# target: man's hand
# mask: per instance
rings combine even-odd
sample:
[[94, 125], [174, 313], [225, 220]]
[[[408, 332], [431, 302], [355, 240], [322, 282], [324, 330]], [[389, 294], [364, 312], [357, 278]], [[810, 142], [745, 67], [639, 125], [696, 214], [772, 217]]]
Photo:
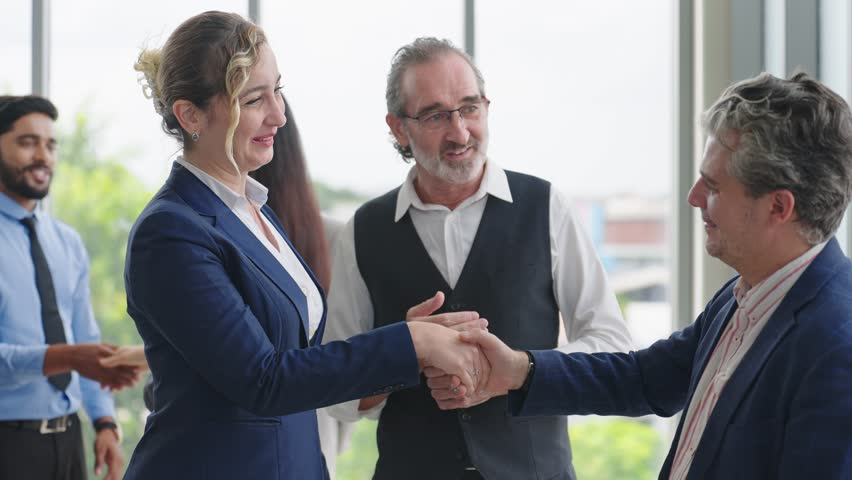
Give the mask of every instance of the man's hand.
[[[406, 321], [431, 323], [447, 327], [460, 332], [472, 329], [487, 329], [488, 321], [480, 316], [475, 312], [454, 312], [435, 315], [430, 315], [442, 306], [445, 299], [444, 293], [439, 291], [432, 297], [421, 303], [410, 308], [406, 314]], [[359, 403], [359, 411], [365, 411], [373, 408], [389, 397], [388, 393], [361, 399]]]
[[100, 364], [105, 367], [111, 367], [124, 366], [137, 367], [142, 371], [147, 371], [149, 368], [144, 352], [144, 346], [121, 346], [112, 354], [99, 360]]
[[65, 344], [55, 344], [48, 347], [44, 360], [43, 373], [47, 376], [74, 370], [83, 376], [99, 382], [103, 388], [108, 388], [113, 391], [135, 385], [140, 379], [141, 371], [139, 367], [126, 366], [108, 367], [102, 366], [99, 360], [110, 356], [118, 350], [117, 346], [106, 344], [86, 343], [73, 345]]
[[[458, 333], [446, 327], [426, 322], [414, 322], [408, 323], [420, 368], [434, 367], [457, 377], [470, 395], [476, 391], [481, 379], [489, 378], [490, 366], [488, 361], [476, 345], [471, 342], [466, 343], [461, 341]], [[475, 329], [476, 333], [485, 331], [480, 329]]]
[[442, 306], [445, 300], [445, 296], [443, 292], [438, 291], [434, 296], [419, 304], [412, 307], [407, 311], [406, 318], [406, 322], [428, 322], [454, 329], [459, 332], [474, 329], [487, 328], [488, 323], [486, 319], [480, 318], [477, 312], [467, 311], [453, 312], [431, 315]]
[[124, 460], [120, 449], [117, 432], [111, 429], [107, 428], [97, 432], [94, 445], [95, 461], [95, 466], [94, 470], [96, 475], [100, 476], [103, 470], [103, 466], [106, 465], [108, 470], [104, 480], [120, 480], [124, 464]]
[[529, 372], [529, 358], [525, 352], [513, 350], [492, 334], [483, 330], [471, 330], [460, 334], [460, 339], [467, 343], [478, 345], [491, 367], [489, 377], [484, 377], [480, 389], [486, 392], [503, 392], [520, 389], [524, 383]]
[[510, 390], [520, 389], [529, 373], [529, 360], [526, 353], [512, 350], [495, 336], [484, 330], [479, 329], [460, 333], [460, 339], [465, 342], [478, 345], [491, 369], [480, 377], [478, 390], [470, 391], [468, 386], [460, 379], [440, 368], [425, 368], [424, 373], [428, 378], [427, 382], [438, 405], [442, 410], [465, 408], [481, 403], [494, 396], [506, 394]]
[[139, 381], [142, 371], [140, 367], [128, 366], [106, 367], [102, 365], [100, 361], [116, 353], [119, 349], [115, 345], [103, 344], [83, 344], [74, 345], [75, 349], [72, 353], [71, 360], [73, 369], [83, 376], [97, 381], [101, 383], [102, 388], [107, 388], [111, 391], [117, 391], [127, 387], [132, 387]]
[[[455, 375], [448, 375], [441, 370], [431, 367], [427, 367], [424, 371], [431, 394], [440, 408], [444, 410], [463, 408], [468, 408], [482, 403], [496, 396], [504, 395], [508, 392], [490, 392], [483, 390], [476, 391], [471, 395], [467, 395], [466, 389]], [[484, 382], [488, 379], [482, 379]]]

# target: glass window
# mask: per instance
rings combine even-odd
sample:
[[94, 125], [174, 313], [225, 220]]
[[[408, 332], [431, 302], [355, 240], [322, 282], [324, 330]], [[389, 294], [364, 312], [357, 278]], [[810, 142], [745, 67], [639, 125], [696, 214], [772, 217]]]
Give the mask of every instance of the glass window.
[[[631, 2], [607, 0], [596, 2], [537, 2], [525, 9], [503, 2], [477, 2], [476, 57], [485, 77], [487, 92], [491, 101], [489, 158], [504, 167], [541, 176], [574, 199], [575, 206], [593, 239], [614, 287], [638, 348], [670, 335], [671, 325], [668, 223], [674, 202], [686, 201], [672, 198], [673, 133], [675, 33], [674, 2]], [[668, 445], [668, 421], [651, 416], [640, 420], [573, 416], [569, 422], [577, 476], [584, 478], [652, 477], [658, 472]], [[629, 445], [639, 441], [650, 448], [641, 451]], [[627, 462], [637, 467], [626, 473]]]
[[0, 95], [20, 95], [32, 93], [31, 80], [32, 51], [31, 44], [32, 9], [30, 0], [3, 0], [3, 12], [0, 16], [0, 29], [2, 41], [0, 45], [0, 56], [3, 60], [3, 66], [0, 70]]
[[[361, 202], [398, 186], [411, 166], [402, 160], [391, 145], [386, 122], [385, 86], [392, 57], [398, 48], [418, 37], [429, 36], [449, 39], [459, 46], [463, 46], [463, 2], [459, 0], [441, 0], [425, 3], [376, 0], [365, 4], [361, 2], [265, 2], [260, 19], [276, 55], [286, 96], [298, 124], [311, 174], [318, 187], [321, 202], [327, 207], [336, 198], [340, 198], [327, 213], [342, 220], [348, 219]], [[339, 458], [336, 465], [336, 479], [359, 479], [372, 477], [377, 456], [375, 436], [376, 422], [363, 420], [356, 427], [350, 446]], [[339, 192], [330, 194], [327, 186]], [[338, 190], [350, 190], [354, 195]]]
[[60, 126], [67, 131], [84, 119], [97, 135], [97, 141], [92, 146], [99, 157], [114, 155], [147, 185], [154, 188], [164, 180], [170, 168], [170, 159], [179, 149], [177, 142], [164, 134], [150, 100], [144, 97], [133, 64], [143, 46], [160, 47], [180, 23], [195, 14], [215, 9], [247, 15], [247, 2], [243, 0], [203, 0], [183, 1], [153, 0], [132, 8], [118, 3], [103, 4], [94, 0], [81, 0], [77, 2], [54, 2], [52, 14], [52, 65], [50, 94], [60, 111]]
[[[831, 88], [849, 102], [852, 91], [852, 83], [850, 79], [852, 68], [850, 61], [850, 49], [852, 49], [852, 36], [850, 36], [850, 27], [852, 27], [852, 6], [845, 0], [823, 0], [820, 5], [820, 33], [819, 44], [821, 49], [820, 54], [820, 78]], [[849, 255], [849, 212], [840, 226], [837, 235], [838, 240], [844, 251]]]
[[[160, 47], [178, 24], [193, 15], [209, 9], [218, 9], [247, 14], [246, 0], [210, 1], [180, 1], [153, 0], [130, 8], [125, 4], [81, 0], [76, 2], [53, 2], [52, 23], [52, 63], [50, 95], [59, 110], [59, 158], [58, 173], [51, 191], [51, 207], [55, 215], [75, 228], [81, 235], [89, 251], [92, 303], [104, 340], [116, 344], [141, 344], [134, 323], [127, 315], [123, 280], [124, 252], [130, 227], [138, 214], [168, 174], [171, 158], [179, 149], [177, 142], [164, 134], [151, 102], [143, 96], [133, 65], [142, 46]], [[140, 387], [116, 393], [116, 413], [126, 435], [122, 447], [127, 461], [143, 431], [146, 415]], [[84, 429], [87, 465], [93, 465], [91, 429]]]
[[[459, 0], [443, 0], [425, 3], [380, 0], [369, 3], [369, 8], [358, 2], [265, 2], [261, 20], [277, 58], [285, 94], [297, 120], [313, 179], [337, 188], [349, 189], [371, 197], [392, 189], [403, 180], [410, 165], [403, 162], [391, 145], [386, 122], [385, 85], [391, 59], [398, 48], [420, 36], [433, 36], [448, 39], [463, 47], [463, 3]], [[345, 220], [355, 209], [351, 205], [332, 213]]]

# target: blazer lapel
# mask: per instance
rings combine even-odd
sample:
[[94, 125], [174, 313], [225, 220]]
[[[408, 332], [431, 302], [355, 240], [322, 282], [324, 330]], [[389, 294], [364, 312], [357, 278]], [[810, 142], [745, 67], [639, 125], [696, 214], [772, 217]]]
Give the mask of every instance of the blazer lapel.
[[842, 252], [833, 238], [824, 248], [789, 291], [741, 361], [725, 386], [709, 418], [688, 474], [690, 478], [703, 478], [707, 470], [711, 465], [730, 421], [755, 379], [774, 350], [796, 323], [796, 312], [809, 302], [829, 279], [841, 263]]
[[212, 191], [185, 168], [176, 163], [167, 181], [186, 203], [202, 216], [209, 217], [213, 226], [224, 234], [240, 247], [241, 252], [260, 270], [264, 273], [293, 304], [297, 309], [305, 338], [309, 339], [309, 331], [307, 309], [307, 303], [301, 290], [292, 278], [277, 260], [230, 209]]
[[[713, 315], [713, 319], [708, 323], [707, 330], [702, 336], [696, 351], [693, 370], [684, 408], [681, 413], [677, 428], [668, 454], [663, 465], [660, 478], [668, 478], [681, 436], [687, 411], [691, 408], [695, 391], [708, 361], [724, 330], [737, 308], [737, 304], [732, 295], [721, 307], [710, 306], [707, 310], [708, 315]], [[723, 289], [730, 289], [736, 280], [732, 279]]]
[[[707, 326], [707, 332], [702, 335], [702, 340], [699, 344], [697, 350], [694, 365], [699, 368], [693, 368], [690, 390], [687, 398], [691, 399], [709, 360], [724, 331], [739, 306], [733, 296], [718, 310], [714, 320]], [[731, 289], [735, 280], [732, 280], [729, 284]]]
[[[278, 219], [272, 210], [268, 205], [264, 205], [261, 210], [270, 222], [278, 231], [310, 277], [320, 294], [323, 305], [323, 312], [321, 320], [312, 339], [309, 339], [311, 345], [320, 345], [324, 331], [327, 311], [327, 302], [326, 295], [323, 288], [308, 265], [297, 250], [292, 244], [286, 232]], [[303, 318], [309, 318], [305, 314]]]

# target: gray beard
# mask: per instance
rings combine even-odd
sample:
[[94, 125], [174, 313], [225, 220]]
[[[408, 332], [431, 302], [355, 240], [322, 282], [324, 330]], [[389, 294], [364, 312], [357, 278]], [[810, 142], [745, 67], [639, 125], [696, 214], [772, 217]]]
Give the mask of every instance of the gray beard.
[[431, 175], [444, 181], [451, 184], [458, 185], [469, 182], [479, 175], [486, 160], [485, 156], [478, 152], [475, 158], [470, 161], [461, 164], [451, 165], [443, 161], [438, 157], [422, 161], [416, 159], [421, 166]]

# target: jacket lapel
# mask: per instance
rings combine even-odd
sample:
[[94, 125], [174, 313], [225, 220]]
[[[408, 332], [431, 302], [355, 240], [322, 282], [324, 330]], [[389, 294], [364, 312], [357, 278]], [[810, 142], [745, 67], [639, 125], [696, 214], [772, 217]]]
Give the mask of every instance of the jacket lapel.
[[[707, 314], [713, 317], [707, 325], [707, 331], [702, 334], [695, 354], [692, 374], [684, 408], [681, 414], [672, 444], [663, 465], [660, 478], [668, 478], [677, 449], [687, 412], [692, 406], [695, 391], [711, 354], [719, 340], [726, 326], [729, 322], [737, 308], [737, 304], [732, 295], [723, 305], [716, 307], [712, 305], [707, 308]], [[725, 284], [724, 290], [730, 290], [737, 277]]]
[[738, 366], [725, 386], [709, 418], [689, 471], [689, 478], [704, 478], [707, 469], [711, 466], [731, 419], [759, 373], [774, 350], [796, 323], [796, 313], [813, 298], [842, 263], [842, 254], [836, 240], [832, 239], [806, 270], [786, 295]]
[[[278, 231], [310, 277], [320, 294], [323, 305], [323, 312], [321, 320], [312, 339], [309, 339], [311, 345], [320, 345], [324, 331], [326, 316], [328, 310], [327, 305], [326, 293], [310, 268], [297, 250], [292, 244], [286, 232], [272, 209], [268, 205], [264, 205], [261, 210], [270, 222]], [[305, 314], [303, 318], [309, 318]]]
[[[694, 365], [699, 368], [693, 368], [690, 390], [688, 396], [691, 399], [709, 360], [725, 329], [739, 306], [732, 294], [731, 297], [722, 307], [718, 309], [715, 318], [708, 324], [707, 331], [703, 334], [696, 353]], [[736, 280], [732, 280], [729, 284], [727, 288], [732, 288]]]
[[309, 338], [307, 303], [301, 290], [292, 278], [277, 260], [230, 209], [205, 185], [181, 165], [175, 163], [169, 178], [166, 183], [172, 187], [188, 205], [201, 215], [209, 218], [212, 225], [239, 246], [241, 251], [289, 299], [297, 309], [305, 338]]

